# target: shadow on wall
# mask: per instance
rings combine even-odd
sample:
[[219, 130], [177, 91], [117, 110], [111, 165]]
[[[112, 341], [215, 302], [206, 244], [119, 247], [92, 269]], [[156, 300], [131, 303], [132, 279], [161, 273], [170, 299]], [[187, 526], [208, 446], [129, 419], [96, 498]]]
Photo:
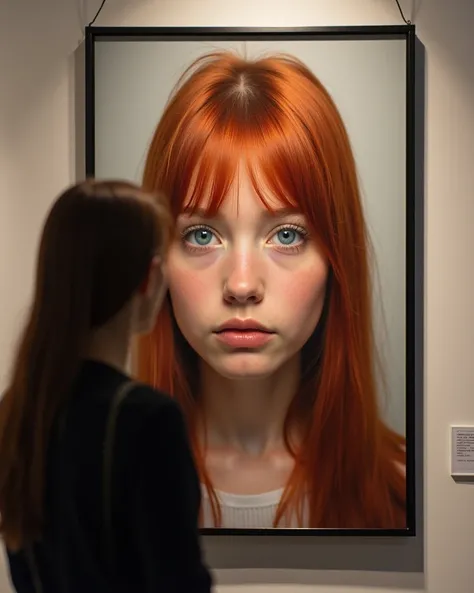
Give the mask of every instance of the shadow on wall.
[[[415, 95], [416, 108], [416, 187], [415, 204], [417, 256], [415, 271], [418, 282], [416, 286], [415, 334], [416, 404], [415, 419], [416, 427], [415, 452], [416, 478], [416, 538], [381, 538], [305, 536], [207, 536], [203, 538], [206, 560], [215, 572], [219, 584], [278, 583], [372, 587], [406, 589], [424, 589], [423, 452], [423, 353], [424, 331], [423, 325], [424, 231], [424, 170], [425, 62], [424, 47], [417, 39], [416, 50]], [[75, 179], [82, 179], [85, 173], [85, 123], [84, 112], [85, 98], [84, 43], [75, 52], [70, 82], [71, 95], [75, 97], [74, 113], [75, 129]]]
[[[400, 8], [403, 12], [405, 18], [412, 23], [416, 23], [418, 19], [418, 16], [423, 4], [423, 0], [398, 0], [399, 2]], [[401, 18], [400, 11], [396, 4], [396, 0], [379, 0], [379, 3], [385, 5], [388, 12], [392, 12], [394, 14], [394, 18], [398, 19]]]
[[[473, 0], [456, 0], [456, 2], [446, 2], [446, 0], [398, 0], [406, 18], [416, 25], [420, 20], [422, 24], [418, 29], [418, 34], [430, 41], [430, 46], [436, 50], [436, 55], [449, 62], [449, 70], [457, 74], [457, 78], [464, 83], [474, 84], [472, 61], [471, 39], [474, 14]], [[385, 5], [388, 11], [393, 12], [394, 17], [398, 19], [400, 15], [395, 0], [378, 0], [378, 3]]]
[[430, 47], [436, 48], [436, 55], [448, 63], [448, 69], [460, 83], [474, 85], [474, 80], [472, 62], [472, 43], [471, 39], [474, 14], [474, 8], [472, 0], [457, 0], [451, 3], [443, 0], [429, 0], [430, 7], [425, 18], [423, 14], [423, 32], [430, 40]]

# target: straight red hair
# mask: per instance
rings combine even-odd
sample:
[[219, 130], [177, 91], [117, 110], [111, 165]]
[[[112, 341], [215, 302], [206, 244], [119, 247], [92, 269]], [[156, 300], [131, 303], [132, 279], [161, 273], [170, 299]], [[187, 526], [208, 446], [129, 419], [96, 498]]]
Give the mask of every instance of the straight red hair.
[[[316, 528], [402, 528], [406, 527], [404, 438], [390, 429], [381, 419], [376, 388], [372, 315], [369, 242], [363, 214], [354, 157], [342, 117], [323, 84], [298, 60], [285, 54], [251, 61], [225, 51], [202, 56], [183, 74], [157, 127], [148, 152], [143, 178], [144, 190], [162, 192], [167, 195], [175, 218], [185, 206], [193, 208], [204, 202], [210, 213], [216, 212], [234, 183], [240, 163], [245, 163], [256, 193], [269, 209], [267, 197], [271, 194], [284, 204], [299, 207], [330, 266], [330, 279], [324, 314], [313, 336], [303, 348], [301, 385], [287, 413], [285, 433], [287, 445], [296, 462], [288, 482], [275, 517], [275, 527], [295, 512], [301, 524], [304, 504], [309, 508], [309, 524], [301, 525]], [[141, 379], [177, 397], [186, 414], [200, 476], [211, 497], [215, 526], [221, 522], [219, 503], [206, 470], [205, 455], [198, 442], [196, 425], [200, 409], [196, 394], [199, 383], [199, 361], [177, 327], [169, 300], [159, 316], [154, 332], [138, 342], [137, 371]], [[293, 447], [288, 436], [297, 424], [305, 447]]]

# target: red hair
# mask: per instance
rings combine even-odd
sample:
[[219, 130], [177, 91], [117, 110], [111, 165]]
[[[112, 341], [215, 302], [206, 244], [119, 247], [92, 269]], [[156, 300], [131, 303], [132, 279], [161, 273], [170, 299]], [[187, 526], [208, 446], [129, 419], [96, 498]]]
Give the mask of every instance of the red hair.
[[[381, 420], [376, 389], [372, 319], [369, 242], [362, 209], [355, 162], [349, 138], [338, 110], [323, 84], [297, 59], [284, 55], [249, 61], [231, 53], [219, 52], [199, 58], [184, 74], [164, 111], [149, 148], [143, 178], [144, 189], [167, 194], [175, 218], [185, 205], [195, 207], [205, 198], [211, 214], [218, 209], [235, 179], [239, 163], [245, 163], [256, 193], [269, 209], [265, 195], [274, 194], [283, 204], [299, 207], [329, 264], [330, 276], [326, 307], [315, 334], [303, 348], [301, 385], [287, 413], [285, 433], [287, 445], [296, 460], [273, 523], [275, 527], [294, 511], [301, 522], [303, 505], [308, 504], [310, 528], [406, 528], [405, 477], [398, 464], [405, 465], [404, 440]], [[210, 493], [216, 527], [221, 522], [218, 501], [205, 467], [205, 455], [198, 442], [196, 424], [200, 408], [195, 381], [199, 381], [197, 357], [178, 330], [169, 300], [159, 317], [153, 334], [139, 340], [137, 370], [139, 377], [177, 398], [185, 410], [200, 476]], [[304, 447], [291, 446], [289, 435], [298, 423]]]

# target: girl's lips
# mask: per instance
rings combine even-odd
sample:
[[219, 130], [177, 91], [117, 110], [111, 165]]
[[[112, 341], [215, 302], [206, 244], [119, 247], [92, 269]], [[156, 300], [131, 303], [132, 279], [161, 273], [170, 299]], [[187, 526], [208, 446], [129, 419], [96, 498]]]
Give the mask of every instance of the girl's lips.
[[255, 320], [250, 318], [244, 319], [235, 318], [227, 321], [217, 328], [216, 333], [220, 333], [224, 331], [254, 331], [272, 334], [273, 333], [271, 330]]
[[267, 331], [251, 330], [243, 330], [229, 329], [215, 333], [217, 340], [226, 345], [233, 348], [258, 348], [263, 346], [273, 339], [275, 334]]

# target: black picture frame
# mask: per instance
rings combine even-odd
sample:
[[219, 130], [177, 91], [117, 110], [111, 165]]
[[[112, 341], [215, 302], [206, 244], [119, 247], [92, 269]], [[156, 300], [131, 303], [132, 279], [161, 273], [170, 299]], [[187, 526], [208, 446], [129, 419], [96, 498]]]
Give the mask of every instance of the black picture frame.
[[204, 41], [297, 40], [334, 39], [369, 40], [402, 39], [406, 42], [406, 258], [405, 264], [406, 276], [405, 304], [406, 308], [405, 349], [405, 363], [406, 375], [405, 384], [406, 486], [406, 505], [407, 527], [402, 529], [314, 529], [310, 528], [232, 529], [210, 528], [201, 529], [201, 533], [206, 535], [285, 536], [344, 536], [369, 538], [406, 537], [416, 537], [416, 488], [415, 447], [417, 399], [415, 373], [421, 371], [415, 366], [416, 343], [415, 335], [416, 289], [416, 270], [417, 252], [415, 194], [416, 190], [415, 119], [415, 51], [416, 37], [414, 24], [403, 25], [320, 27], [293, 27], [289, 28], [271, 27], [103, 27], [89, 26], [85, 30], [85, 172], [87, 177], [95, 177], [95, 46], [102, 40], [139, 41], [146, 40]]

